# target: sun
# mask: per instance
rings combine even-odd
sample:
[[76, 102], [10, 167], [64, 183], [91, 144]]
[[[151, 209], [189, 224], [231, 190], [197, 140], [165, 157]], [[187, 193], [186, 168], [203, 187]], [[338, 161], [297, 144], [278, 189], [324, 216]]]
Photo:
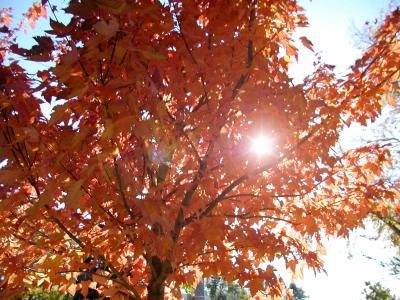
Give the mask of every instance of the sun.
[[272, 149], [272, 143], [271, 139], [264, 135], [261, 134], [256, 137], [257, 138], [252, 138], [252, 145], [251, 150], [260, 156], [270, 153], [270, 152]]

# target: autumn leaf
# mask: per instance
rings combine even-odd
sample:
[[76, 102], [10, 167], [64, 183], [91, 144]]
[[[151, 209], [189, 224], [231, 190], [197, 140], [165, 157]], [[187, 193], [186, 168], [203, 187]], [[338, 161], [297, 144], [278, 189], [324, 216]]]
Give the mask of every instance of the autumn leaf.
[[304, 46], [313, 52], [314, 52], [313, 46], [314, 46], [313, 44], [307, 37], [303, 36], [301, 37], [300, 38], [300, 39], [303, 45]]
[[26, 57], [33, 61], [41, 62], [45, 62], [51, 60], [52, 58], [52, 52], [54, 49], [53, 42], [51, 38], [46, 36], [36, 36], [38, 37], [34, 37], [34, 38], [37, 43], [38, 44], [31, 47], [33, 48], [29, 49], [24, 49], [20, 48], [16, 45], [13, 45], [12, 48], [13, 52], [19, 55], [25, 56]]
[[71, 32], [72, 28], [50, 18], [49, 23], [49, 24], [52, 29], [53, 30], [47, 30], [46, 33], [59, 36], [60, 37], [64, 37], [68, 35]]
[[67, 205], [68, 206], [74, 208], [78, 208], [79, 206], [79, 199], [82, 195], [83, 193], [82, 189], [82, 185], [84, 181], [83, 179], [79, 179], [79, 180], [72, 182], [72, 183], [68, 188], [66, 192], [67, 194], [65, 198], [65, 202]]

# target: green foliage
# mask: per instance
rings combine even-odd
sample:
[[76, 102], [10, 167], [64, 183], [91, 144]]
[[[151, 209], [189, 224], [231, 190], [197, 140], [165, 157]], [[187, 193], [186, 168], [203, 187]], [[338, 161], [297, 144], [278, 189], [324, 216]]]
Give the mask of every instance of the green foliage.
[[228, 283], [224, 278], [217, 276], [216, 277], [212, 277], [207, 280], [206, 286], [209, 292], [210, 298], [212, 300], [241, 300], [250, 299], [249, 295], [245, 289], [241, 287], [237, 282]]
[[186, 294], [191, 295], [193, 294], [195, 290], [193, 286], [189, 284], [185, 284], [181, 285], [181, 288], [184, 290]]
[[305, 292], [302, 288], [298, 287], [295, 283], [291, 283], [289, 287], [292, 290], [294, 299], [297, 300], [305, 300], [309, 297], [305, 294]]
[[16, 300], [70, 300], [74, 299], [69, 295], [67, 294], [63, 294], [56, 290], [53, 290], [49, 292], [43, 290], [39, 288], [35, 289], [33, 289], [26, 292], [21, 296], [16, 298]]
[[390, 290], [382, 286], [379, 282], [374, 284], [369, 283], [371, 282], [367, 282], [365, 283], [367, 287], [363, 292], [367, 298], [364, 299], [369, 300], [396, 300], [395, 296], [391, 294]]
[[391, 274], [395, 276], [400, 278], [400, 257], [393, 257], [390, 263], [391, 270]]

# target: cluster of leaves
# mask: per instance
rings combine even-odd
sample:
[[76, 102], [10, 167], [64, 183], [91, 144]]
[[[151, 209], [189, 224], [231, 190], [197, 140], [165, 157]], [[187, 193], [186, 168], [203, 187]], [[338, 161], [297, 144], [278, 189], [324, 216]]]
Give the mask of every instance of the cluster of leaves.
[[[400, 191], [400, 140], [398, 136], [400, 129], [400, 107], [397, 102], [400, 97], [400, 90], [396, 89], [384, 97], [384, 102], [388, 104], [385, 108], [382, 115], [375, 123], [370, 124], [362, 129], [362, 143], [366, 145], [377, 144], [387, 147], [390, 152], [391, 158], [391, 164], [384, 169], [379, 179], [384, 181], [387, 186]], [[377, 211], [371, 211], [372, 220], [377, 226], [377, 230], [379, 234], [388, 234], [393, 246], [398, 248], [400, 254], [400, 208], [398, 201], [385, 201], [382, 198], [381, 206], [385, 207], [383, 214], [381, 208]], [[374, 44], [379, 33], [379, 26], [380, 22], [376, 18], [374, 22], [367, 22], [363, 30], [357, 34], [361, 43], [357, 46], [364, 48], [369, 47]], [[382, 264], [391, 268], [392, 274], [396, 276], [400, 274], [400, 257], [394, 257], [389, 264]], [[394, 8], [399, 5], [398, 1], [390, 1], [390, 7]]]
[[370, 282], [366, 282], [366, 288], [364, 289], [365, 299], [368, 300], [396, 300], [396, 296], [392, 295], [389, 289], [385, 288], [379, 283], [371, 284]]
[[[102, 297], [163, 300], [166, 285], [171, 297], [178, 294], [180, 284], [197, 282], [202, 276], [223, 275], [229, 282], [235, 279], [253, 294], [262, 289], [273, 296], [282, 294], [283, 284], [272, 263], [276, 258], [285, 261], [287, 270], [295, 272], [302, 262], [317, 271], [323, 267], [319, 257], [322, 234], [345, 236], [372, 211], [387, 215], [381, 199], [396, 204], [397, 191], [378, 179], [389, 160], [389, 150], [379, 143], [339, 154], [332, 151], [343, 127], [353, 122], [365, 123], [379, 116], [383, 96], [399, 88], [399, 37], [400, 9], [391, 12], [381, 26], [374, 43], [354, 65], [346, 78], [337, 79], [332, 66], [321, 64], [301, 85], [293, 85], [288, 73], [289, 64], [298, 57], [293, 36], [296, 28], [308, 25], [302, 9], [294, 0], [191, 1], [71, 0], [64, 11], [72, 16], [67, 25], [50, 18], [48, 35], [36, 38], [38, 45], [26, 50], [16, 44], [14, 31], [2, 14], [0, 70], [0, 275], [0, 297], [9, 299], [26, 287], [42, 286], [45, 290], [54, 285], [72, 294], [79, 290], [84, 296], [93, 289]], [[258, 157], [249, 152], [251, 137], [262, 132], [275, 141], [270, 156]], [[54, 63], [52, 67], [31, 76], [18, 63], [17, 56], [22, 60]], [[57, 104], [48, 120], [40, 108], [42, 102]], [[29, 17], [34, 21], [45, 5], [43, 0]], [[313, 46], [305, 37], [300, 40], [309, 48]]]

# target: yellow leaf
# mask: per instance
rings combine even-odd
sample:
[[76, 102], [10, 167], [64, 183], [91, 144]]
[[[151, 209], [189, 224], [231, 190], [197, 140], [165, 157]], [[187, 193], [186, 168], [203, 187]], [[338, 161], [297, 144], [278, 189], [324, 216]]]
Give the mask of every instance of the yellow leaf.
[[77, 285], [73, 283], [73, 284], [70, 285], [67, 290], [69, 294], [70, 293], [71, 295], [75, 295], [76, 291]]

